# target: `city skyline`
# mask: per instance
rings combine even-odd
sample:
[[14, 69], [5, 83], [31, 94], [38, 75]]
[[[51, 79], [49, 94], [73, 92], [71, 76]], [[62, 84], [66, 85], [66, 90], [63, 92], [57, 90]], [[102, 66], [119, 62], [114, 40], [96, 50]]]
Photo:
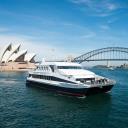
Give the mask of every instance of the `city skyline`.
[[120, 1], [122, 0], [105, 0], [103, 1], [81, 0], [27, 0], [19, 1], [15, 0], [0, 0], [0, 14], [1, 18], [0, 23], [0, 42], [1, 46], [8, 43], [21, 43], [23, 47], [30, 49], [28, 50], [35, 53], [41, 58], [65, 58], [67, 55], [78, 56], [91, 50], [98, 49], [98, 48], [119, 46], [120, 47], [128, 47], [128, 38], [127, 34], [128, 26], [127, 21], [128, 23], [128, 0]]

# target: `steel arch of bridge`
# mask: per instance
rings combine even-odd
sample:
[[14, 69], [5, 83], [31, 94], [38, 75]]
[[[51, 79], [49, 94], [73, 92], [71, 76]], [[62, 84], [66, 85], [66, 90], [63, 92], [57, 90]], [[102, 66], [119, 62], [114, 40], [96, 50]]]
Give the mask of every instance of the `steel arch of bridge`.
[[128, 48], [120, 47], [106, 47], [108, 48], [103, 48], [94, 50], [84, 54], [75, 58], [74, 58], [73, 62], [77, 62], [81, 63], [85, 61], [128, 61]]

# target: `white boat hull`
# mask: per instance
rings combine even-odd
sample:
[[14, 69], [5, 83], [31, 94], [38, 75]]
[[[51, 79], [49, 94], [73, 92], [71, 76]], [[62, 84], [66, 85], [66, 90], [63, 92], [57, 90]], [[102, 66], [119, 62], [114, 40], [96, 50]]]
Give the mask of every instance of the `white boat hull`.
[[110, 91], [112, 89], [113, 85], [97, 86], [89, 86], [82, 84], [68, 83], [60, 82], [52, 81], [42, 80], [38, 80], [30, 79], [28, 78], [26, 82], [27, 85], [30, 86], [38, 87], [49, 90], [63, 94], [75, 96], [79, 97], [91, 95], [91, 94], [104, 93]]

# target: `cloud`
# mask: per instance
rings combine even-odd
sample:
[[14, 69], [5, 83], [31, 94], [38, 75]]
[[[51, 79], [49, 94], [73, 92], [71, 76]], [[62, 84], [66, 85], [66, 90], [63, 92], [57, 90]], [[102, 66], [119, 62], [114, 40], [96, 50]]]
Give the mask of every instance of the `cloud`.
[[111, 28], [107, 25], [100, 25], [100, 28], [103, 30], [109, 30]]
[[97, 33], [91, 32], [87, 34], [81, 36], [81, 38], [84, 38], [85, 39], [94, 37], [96, 34]]
[[116, 4], [111, 3], [107, 3], [106, 6], [106, 8], [110, 11], [116, 10], [118, 7]]
[[10, 43], [15, 44], [19, 44], [20, 42], [21, 46], [21, 49], [28, 49], [29, 52], [33, 52], [36, 53], [37, 57], [35, 58], [38, 60], [42, 60], [40, 59], [44, 58], [48, 60], [55, 59], [63, 59], [65, 56], [65, 51], [59, 47], [51, 45], [46, 42], [41, 42], [33, 41], [31, 37], [24, 36], [20, 35], [6, 35], [2, 34], [1, 36], [0, 34], [0, 48], [1, 48], [5, 45]]
[[1, 32], [5, 32], [9, 31], [9, 29], [4, 27], [0, 27], [0, 34]]
[[103, 17], [108, 16], [113, 14], [113, 12], [120, 8], [121, 8], [123, 7], [116, 2], [113, 2], [109, 0], [98, 0], [100, 1], [92, 0], [70, 0], [71, 2], [80, 6], [84, 8], [89, 10], [92, 14], [93, 15]]
[[111, 24], [117, 21], [118, 20], [117, 16], [116, 18], [112, 18], [107, 21], [108, 24]]

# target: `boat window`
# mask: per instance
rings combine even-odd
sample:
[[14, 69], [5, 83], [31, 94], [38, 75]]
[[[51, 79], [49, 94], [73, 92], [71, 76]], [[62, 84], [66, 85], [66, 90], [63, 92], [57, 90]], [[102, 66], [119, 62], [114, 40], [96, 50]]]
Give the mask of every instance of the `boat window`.
[[29, 74], [29, 78], [30, 77], [33, 75]]
[[48, 67], [46, 67], [47, 72], [48, 71]]
[[59, 66], [56, 68], [61, 69], [82, 69], [82, 67], [78, 66]]
[[32, 74], [32, 77], [35, 78], [47, 80], [57, 81], [62, 82], [66, 82], [73, 83], [71, 82], [70, 81], [59, 78], [52, 76], [45, 76]]
[[41, 67], [39, 66], [36, 68], [39, 70], [41, 70]]
[[50, 65], [50, 67], [52, 71], [53, 73], [55, 69], [54, 66], [55, 65]]
[[47, 71], [47, 67], [45, 65], [44, 67], [44, 71]]

